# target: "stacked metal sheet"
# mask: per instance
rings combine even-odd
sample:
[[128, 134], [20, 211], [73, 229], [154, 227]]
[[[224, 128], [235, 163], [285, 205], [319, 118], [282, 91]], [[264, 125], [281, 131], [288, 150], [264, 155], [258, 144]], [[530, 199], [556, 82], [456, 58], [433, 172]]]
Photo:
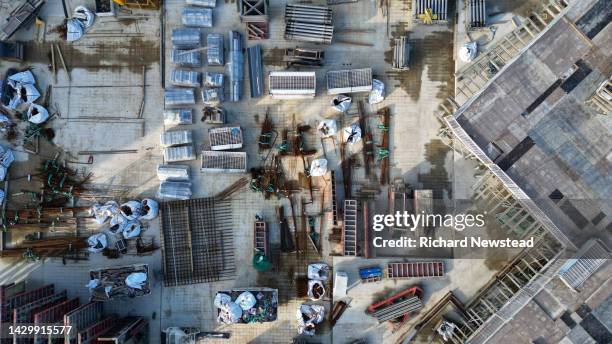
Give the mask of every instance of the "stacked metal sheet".
[[195, 153], [192, 145], [186, 145], [188, 146], [168, 147], [164, 149], [164, 162], [171, 162], [188, 161], [196, 159]]
[[191, 49], [200, 47], [201, 43], [200, 30], [196, 28], [177, 28], [172, 30], [172, 42], [175, 48], [184, 49]]
[[163, 147], [180, 146], [178, 145], [193, 144], [192, 130], [173, 130], [171, 131], [166, 131], [162, 133], [160, 138], [161, 140], [161, 146]]
[[164, 125], [185, 125], [193, 123], [193, 109], [189, 109], [183, 108], [184, 109], [179, 109], [165, 110], [163, 114], [164, 118]]
[[202, 172], [227, 173], [229, 172], [236, 173], [246, 172], [247, 168], [247, 154], [244, 152], [232, 152], [210, 151], [202, 151], [202, 161], [201, 168]]
[[219, 103], [224, 101], [224, 93], [222, 88], [206, 88], [204, 89], [203, 89], [201, 94], [202, 98], [204, 104], [211, 105], [215, 105]]
[[172, 70], [170, 81], [171, 81], [172, 85], [176, 86], [193, 87], [199, 87], [201, 83], [201, 73], [196, 71], [192, 71], [179, 69], [174, 69], [176, 70]]
[[166, 107], [180, 106], [189, 105], [195, 105], [195, 97], [194, 90], [190, 88], [169, 88], [164, 91], [164, 102]]
[[187, 5], [204, 7], [213, 8], [217, 7], [216, 6], [216, 0], [186, 0], [186, 3]]
[[425, 13], [426, 10], [430, 9], [435, 18], [430, 18], [434, 21], [447, 21], [447, 4], [448, 0], [413, 0], [412, 8], [414, 17], [417, 18]]
[[342, 70], [336, 71], [331, 71], [327, 72], [327, 82], [328, 94], [333, 95], [346, 93], [369, 92], [372, 90], [372, 72], [371, 68], [365, 68], [363, 69]]
[[200, 51], [174, 49], [173, 48], [171, 55], [171, 59], [172, 63], [176, 64], [182, 67], [201, 67], [202, 64], [201, 59], [201, 51]]
[[331, 8], [324, 6], [319, 6], [300, 4], [287, 4], [285, 10], [285, 39], [316, 43], [331, 44], [333, 36], [333, 29], [332, 12]]
[[160, 184], [158, 192], [158, 196], [161, 198], [170, 198], [174, 199], [185, 200], [190, 199], [192, 195], [191, 188], [191, 182], [183, 182], [165, 181]]
[[224, 82], [224, 74], [222, 73], [211, 72], [207, 72], [205, 77], [204, 84], [206, 87], [215, 88], [223, 88]]
[[160, 181], [189, 181], [189, 175], [190, 167], [187, 165], [157, 165], [157, 176]]
[[224, 55], [224, 40], [222, 34], [210, 33], [207, 37], [207, 61], [209, 65], [216, 66], [221, 66], [225, 64]]
[[250, 85], [250, 91], [251, 97], [260, 97], [264, 94], [263, 65], [261, 51], [261, 45], [258, 44], [252, 47], [248, 48], [247, 52], [248, 56], [249, 75]]
[[198, 27], [211, 28], [213, 25], [213, 17], [212, 9], [208, 8], [189, 7], [185, 7], [182, 11], [182, 21], [183, 25], [190, 27]]
[[230, 58], [228, 63], [230, 87], [230, 101], [235, 102], [240, 100], [242, 91], [244, 76], [243, 65], [244, 63], [242, 35], [238, 32], [234, 31], [230, 31], [229, 35], [230, 47]]
[[393, 69], [400, 70], [409, 70], [410, 52], [411, 47], [407, 42], [406, 36], [402, 36], [395, 40], [394, 52], [393, 61]]
[[276, 99], [288, 99], [313, 98], [316, 93], [316, 76], [315, 72], [290, 72], [270, 72], [269, 77], [269, 91], [271, 96]]
[[238, 149], [242, 148], [243, 144], [243, 140], [242, 131], [240, 127], [224, 127], [222, 128], [213, 128], [209, 129], [209, 138], [211, 149], [212, 151], [225, 150]]
[[468, 28], [474, 29], [486, 27], [486, 20], [487, 18], [485, 4], [485, 0], [468, 0], [467, 6]]

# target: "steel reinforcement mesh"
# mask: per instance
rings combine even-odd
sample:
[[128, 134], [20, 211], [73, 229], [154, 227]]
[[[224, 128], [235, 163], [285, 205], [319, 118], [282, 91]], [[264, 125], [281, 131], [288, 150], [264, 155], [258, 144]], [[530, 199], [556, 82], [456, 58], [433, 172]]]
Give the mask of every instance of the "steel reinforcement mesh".
[[160, 208], [162, 213], [162, 249], [164, 264], [164, 286], [173, 286], [210, 282], [234, 278], [235, 268], [232, 223], [232, 211], [231, 204], [227, 201], [219, 201], [212, 198], [201, 198], [182, 201], [163, 202]]

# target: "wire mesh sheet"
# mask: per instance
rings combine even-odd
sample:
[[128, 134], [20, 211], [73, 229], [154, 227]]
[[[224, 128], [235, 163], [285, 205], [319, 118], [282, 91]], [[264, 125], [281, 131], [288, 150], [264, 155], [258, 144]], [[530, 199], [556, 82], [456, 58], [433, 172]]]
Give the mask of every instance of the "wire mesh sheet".
[[236, 270], [234, 255], [232, 207], [230, 201], [220, 201], [213, 198], [201, 198], [189, 200], [164, 202], [161, 204], [162, 222], [162, 249], [164, 264], [164, 285], [172, 286], [219, 281], [233, 278]]

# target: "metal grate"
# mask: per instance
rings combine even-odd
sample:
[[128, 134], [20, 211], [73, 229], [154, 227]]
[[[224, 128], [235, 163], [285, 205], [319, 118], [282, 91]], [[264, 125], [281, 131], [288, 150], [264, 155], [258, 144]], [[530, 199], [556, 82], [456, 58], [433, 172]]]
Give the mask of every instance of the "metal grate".
[[161, 204], [162, 216], [162, 248], [164, 264], [164, 285], [169, 286], [174, 286], [198, 283], [204, 283], [234, 278], [235, 270], [231, 203], [227, 201], [219, 201], [212, 198], [201, 198], [190, 200], [165, 202]]
[[407, 263], [389, 263], [387, 266], [387, 272], [388, 278], [393, 278], [397, 279], [406, 278], [433, 277], [440, 277], [444, 276], [444, 266], [443, 262], [409, 262]]
[[341, 70], [327, 72], [327, 82], [328, 94], [332, 95], [345, 93], [368, 92], [372, 90], [372, 68], [363, 68], [365, 69]]
[[591, 239], [576, 255], [575, 258], [567, 261], [561, 268], [559, 274], [561, 280], [573, 289], [579, 289], [586, 280], [593, 274], [604, 264], [609, 260], [610, 254], [603, 244], [598, 240]]
[[269, 77], [269, 83], [270, 93], [273, 98], [281, 99], [292, 98], [310, 98], [315, 96], [316, 92], [316, 76], [315, 72], [270, 72]]
[[243, 142], [243, 138], [242, 131], [240, 127], [224, 127], [222, 128], [213, 128], [209, 129], [209, 136], [211, 149], [214, 151], [223, 150], [237, 149], [242, 148]]
[[262, 252], [265, 256], [269, 256], [269, 250], [268, 233], [265, 221], [256, 221], [254, 225], [254, 250]]
[[344, 218], [342, 238], [343, 250], [343, 256], [357, 256], [357, 200], [345, 200], [344, 209]]
[[246, 172], [247, 168], [247, 154], [244, 152], [230, 152], [208, 151], [202, 151], [202, 157], [201, 172], [219, 172], [223, 173], [232, 172]]

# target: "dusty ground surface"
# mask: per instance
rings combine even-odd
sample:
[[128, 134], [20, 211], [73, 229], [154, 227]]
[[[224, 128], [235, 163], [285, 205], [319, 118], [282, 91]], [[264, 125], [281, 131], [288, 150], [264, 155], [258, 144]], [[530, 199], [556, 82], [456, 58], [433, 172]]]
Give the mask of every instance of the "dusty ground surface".
[[[228, 113], [228, 123], [239, 124], [244, 133], [249, 168], [260, 166], [262, 159], [255, 144], [265, 112], [269, 113], [277, 128], [291, 128], [294, 121], [315, 127], [320, 120], [332, 118], [346, 124], [357, 120], [355, 105], [347, 115], [340, 115], [329, 107], [331, 96], [326, 96], [325, 75], [326, 70], [371, 67], [376, 78], [386, 83], [387, 97], [382, 104], [364, 106], [368, 115], [387, 105], [391, 110], [390, 141], [391, 180], [399, 178], [416, 188], [433, 189], [440, 199], [469, 199], [474, 179], [474, 165], [456, 154], [438, 139], [439, 123], [435, 115], [439, 104], [453, 92], [454, 52], [453, 38], [455, 33], [452, 23], [427, 26], [413, 22], [409, 1], [391, 1], [389, 25], [374, 1], [361, 1], [354, 4], [334, 6], [334, 21], [340, 38], [373, 45], [335, 44], [321, 47], [326, 51], [325, 67], [317, 70], [317, 98], [308, 100], [280, 101], [265, 97], [250, 100], [246, 72], [242, 102], [222, 104]], [[61, 115], [52, 122], [56, 132], [55, 144], [83, 163], [88, 157], [78, 155], [78, 151], [136, 149], [134, 154], [95, 155], [93, 165], [82, 165], [94, 173], [91, 183], [115, 196], [123, 190], [131, 197], [155, 196], [157, 185], [155, 166], [163, 160], [158, 137], [165, 128], [162, 121], [163, 91], [161, 83], [162, 67], [169, 87], [171, 40], [171, 30], [180, 26], [180, 14], [184, 0], [166, 0], [165, 5], [165, 66], [160, 65], [160, 18], [158, 12], [140, 11], [109, 18], [98, 18], [90, 32], [78, 42], [64, 44], [54, 30], [64, 17], [61, 2], [48, 2], [40, 13], [47, 23], [46, 41], [59, 43], [70, 70], [71, 81], [63, 69], [59, 70], [56, 82], [49, 70], [48, 46], [28, 42], [25, 48], [31, 59], [20, 67], [31, 66], [40, 90], [53, 83], [52, 104]], [[233, 196], [235, 258], [237, 269], [234, 280], [177, 287], [163, 287], [161, 252], [145, 257], [128, 256], [112, 261], [100, 256], [92, 256], [89, 261], [63, 266], [61, 261], [47, 260], [32, 272], [32, 264], [3, 262], [1, 276], [27, 279], [33, 284], [54, 282], [57, 287], [83, 299], [87, 298], [88, 269], [141, 262], [150, 264], [154, 271], [154, 293], [137, 300], [104, 304], [107, 312], [145, 316], [150, 320], [151, 343], [157, 343], [160, 330], [170, 326], [191, 326], [209, 330], [230, 331], [234, 343], [288, 343], [297, 335], [295, 313], [299, 305], [307, 300], [298, 289], [296, 277], [304, 276], [307, 263], [321, 260], [349, 273], [349, 285], [356, 281], [358, 267], [372, 264], [364, 260], [331, 256], [334, 245], [325, 240], [331, 232], [331, 201], [328, 195], [320, 205], [321, 193], [330, 194], [329, 176], [315, 181], [315, 202], [306, 207], [306, 213], [324, 215], [322, 256], [318, 256], [306, 242], [301, 254], [280, 254], [276, 271], [259, 274], [252, 266], [252, 224], [256, 213], [262, 215], [269, 225], [273, 244], [280, 241], [275, 209], [280, 204], [289, 209], [288, 199], [264, 200], [261, 195], [245, 189]], [[440, 280], [387, 281], [371, 285], [359, 285], [350, 290], [351, 306], [333, 329], [323, 325], [314, 340], [323, 343], [347, 343], [354, 339], [366, 338], [371, 342], [392, 342], [410, 329], [408, 325], [396, 332], [363, 313], [368, 304], [418, 282], [424, 287], [426, 308], [451, 289], [466, 301], [495, 273], [496, 266], [483, 260], [446, 261], [448, 276]], [[212, 300], [217, 290], [251, 286], [266, 286], [280, 289], [279, 317], [275, 323], [223, 326], [217, 323]], [[285, 48], [310, 45], [283, 39], [283, 15], [285, 0], [270, 1], [270, 39], [263, 41], [264, 72], [284, 69], [281, 60]], [[191, 163], [194, 198], [213, 196], [243, 175], [200, 174], [198, 160]], [[227, 36], [229, 29], [244, 32], [233, 1], [218, 1], [214, 14], [214, 29], [202, 29], [203, 35], [214, 32]], [[411, 70], [400, 73], [391, 70], [392, 39], [405, 34], [413, 46]], [[201, 123], [197, 114], [191, 129], [200, 148], [208, 146], [207, 124]], [[337, 176], [341, 176], [339, 148], [326, 141], [325, 155]], [[296, 180], [304, 167], [299, 159], [285, 158], [283, 164], [287, 174]], [[355, 168], [353, 179], [356, 185], [372, 184], [363, 169]], [[308, 139], [308, 146], [318, 150], [315, 158], [323, 155], [322, 143], [314, 136]], [[18, 163], [35, 166], [37, 157], [17, 153]], [[160, 221], [153, 221], [145, 234], [159, 239]], [[137, 118], [142, 96], [143, 65], [145, 69], [145, 104], [142, 118]], [[33, 28], [18, 33], [17, 39], [31, 42], [34, 32]], [[349, 147], [360, 159], [362, 146]], [[380, 120], [370, 117], [370, 128], [377, 128]], [[374, 130], [374, 142], [380, 142], [381, 130]], [[203, 67], [199, 71], [221, 71], [221, 68]], [[308, 194], [299, 194], [295, 200], [308, 199]], [[71, 8], [83, 2], [66, 1]], [[329, 309], [331, 297], [321, 302]], [[378, 197], [386, 198], [386, 190], [382, 189]], [[203, 106], [199, 98], [196, 111]], [[354, 99], [367, 100], [362, 94]], [[382, 265], [385, 259], [372, 261]], [[379, 170], [379, 160], [373, 170]]]

